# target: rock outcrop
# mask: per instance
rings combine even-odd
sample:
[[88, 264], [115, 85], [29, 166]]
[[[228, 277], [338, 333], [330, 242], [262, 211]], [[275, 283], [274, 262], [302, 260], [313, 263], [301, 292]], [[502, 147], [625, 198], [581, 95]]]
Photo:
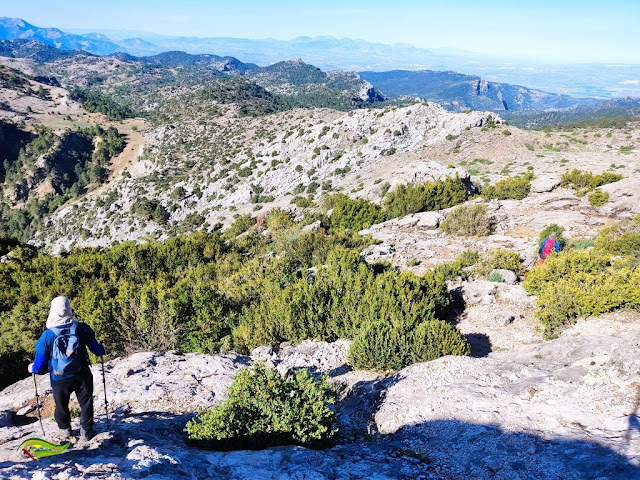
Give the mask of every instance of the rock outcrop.
[[[263, 360], [282, 371], [303, 366], [317, 372], [328, 372], [340, 390], [338, 413], [343, 431], [336, 446], [320, 452], [292, 446], [257, 451], [207, 452], [186, 445], [183, 429], [192, 412], [221, 400], [237, 369], [250, 363], [251, 356], [141, 353], [107, 363], [107, 387], [111, 410], [111, 432], [107, 432], [103, 413], [97, 415], [99, 435], [89, 442], [76, 444], [61, 456], [30, 462], [15, 450], [22, 439], [41, 434], [33, 417], [14, 417], [0, 429], [0, 477], [15, 479], [48, 478], [182, 478], [285, 479], [289, 478], [376, 479], [594, 479], [640, 478], [640, 393], [638, 345], [638, 314], [616, 314], [577, 324], [560, 339], [528, 345], [512, 344], [511, 351], [487, 352], [484, 358], [449, 357], [411, 366], [386, 379], [370, 372], [353, 371], [345, 365], [348, 342], [320, 343], [307, 341], [297, 346], [283, 345], [278, 349], [261, 347], [252, 353], [252, 358]], [[0, 410], [13, 411], [33, 403], [31, 379], [26, 379], [2, 391]], [[53, 429], [47, 378], [39, 378], [45, 406], [44, 430]], [[103, 393], [96, 368], [96, 412], [104, 412]], [[502, 330], [515, 327], [522, 319], [516, 318], [512, 325], [501, 325]], [[518, 287], [500, 284], [501, 288]]]

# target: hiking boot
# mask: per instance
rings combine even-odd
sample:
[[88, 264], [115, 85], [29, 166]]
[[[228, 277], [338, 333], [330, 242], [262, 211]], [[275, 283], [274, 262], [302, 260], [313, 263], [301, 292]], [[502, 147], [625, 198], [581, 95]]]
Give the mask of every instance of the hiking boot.
[[73, 433], [71, 427], [62, 428], [58, 427], [56, 432], [54, 434], [56, 438], [60, 441], [65, 441], [72, 440], [73, 438]]
[[85, 430], [82, 427], [80, 430], [80, 439], [83, 441], [88, 441], [92, 439], [96, 434], [97, 433], [92, 426]]

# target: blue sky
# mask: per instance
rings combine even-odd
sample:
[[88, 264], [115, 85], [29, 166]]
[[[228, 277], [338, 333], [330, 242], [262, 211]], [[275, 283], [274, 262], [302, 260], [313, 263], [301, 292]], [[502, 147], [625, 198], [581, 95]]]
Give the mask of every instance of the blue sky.
[[20, 17], [38, 26], [54, 26], [64, 30], [72, 28], [141, 30], [163, 34], [206, 37], [225, 36], [237, 37], [290, 39], [294, 37], [326, 35], [355, 38], [384, 43], [408, 43], [425, 48], [454, 48], [500, 56], [584, 62], [594, 61], [640, 63], [640, 0], [602, 0], [472, 1], [465, 0], [431, 1], [398, 0], [394, 1], [359, 0], [355, 1], [246, 0], [226, 1], [184, 0], [177, 2], [165, 0], [110, 0], [106, 2], [67, 0], [60, 2], [30, 0], [8, 3], [0, 9], [0, 16]]

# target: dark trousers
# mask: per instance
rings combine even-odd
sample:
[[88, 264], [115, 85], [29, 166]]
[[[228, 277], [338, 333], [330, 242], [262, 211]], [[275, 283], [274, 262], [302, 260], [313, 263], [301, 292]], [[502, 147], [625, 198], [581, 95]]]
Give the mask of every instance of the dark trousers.
[[90, 371], [78, 374], [73, 377], [52, 382], [52, 388], [54, 400], [56, 405], [55, 410], [54, 417], [59, 428], [64, 429], [71, 427], [71, 417], [69, 407], [70, 394], [75, 392], [81, 411], [80, 423], [83, 430], [88, 430], [94, 423], [93, 390], [93, 377]]

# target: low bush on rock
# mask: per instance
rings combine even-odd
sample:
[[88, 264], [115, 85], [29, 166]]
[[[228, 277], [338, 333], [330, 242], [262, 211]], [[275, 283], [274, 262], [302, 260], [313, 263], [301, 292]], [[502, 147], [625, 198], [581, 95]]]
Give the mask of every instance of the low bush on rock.
[[534, 178], [533, 172], [528, 172], [520, 176], [504, 179], [497, 182], [495, 184], [484, 187], [481, 192], [481, 196], [487, 201], [493, 199], [501, 200], [512, 199], [521, 200], [525, 198], [530, 194], [531, 182]]
[[314, 448], [328, 447], [337, 431], [334, 407], [335, 393], [326, 376], [317, 380], [305, 369], [299, 369], [284, 378], [276, 371], [267, 368], [260, 362], [249, 368], [240, 369], [224, 402], [198, 414], [196, 418], [189, 421], [185, 429], [191, 442], [205, 448], [217, 450], [258, 449], [281, 445], [297, 445]]
[[260, 290], [260, 301], [247, 311], [241, 324], [233, 333], [235, 346], [246, 352], [260, 345], [276, 345], [285, 340], [298, 341], [309, 338], [330, 341], [340, 338], [352, 338], [359, 333], [361, 326], [366, 323], [381, 320], [392, 323], [401, 322], [411, 328], [423, 321], [435, 319], [443, 315], [450, 302], [450, 296], [443, 275], [432, 271], [420, 277], [410, 272], [399, 273], [393, 268], [368, 265], [357, 252], [337, 248], [328, 255], [325, 265], [319, 266], [311, 281], [306, 278], [301, 278], [284, 286], [277, 282], [266, 283]]
[[434, 272], [442, 275], [444, 280], [454, 280], [458, 277], [465, 279], [468, 277], [469, 271], [468, 267], [470, 267], [478, 263], [480, 256], [477, 251], [471, 251], [467, 250], [458, 256], [453, 262], [441, 263], [434, 268]]
[[385, 196], [384, 205], [386, 212], [387, 218], [395, 218], [418, 212], [441, 210], [447, 208], [457, 205], [467, 200], [468, 196], [467, 189], [462, 180], [456, 175], [454, 178], [448, 177], [442, 180], [420, 184], [412, 185], [399, 185]]
[[382, 371], [393, 370], [399, 370], [412, 363], [430, 361], [446, 355], [470, 355], [470, 347], [465, 337], [452, 325], [442, 320], [431, 320], [420, 323], [414, 328], [400, 322], [375, 321], [365, 324], [358, 335], [354, 338], [349, 351], [349, 364], [356, 368]]
[[481, 256], [480, 261], [474, 270], [474, 273], [481, 275], [486, 275], [495, 270], [503, 269], [512, 271], [518, 275], [521, 275], [523, 268], [520, 256], [517, 252], [501, 248], [497, 248], [489, 251]]
[[595, 241], [596, 247], [599, 250], [614, 255], [631, 255], [640, 256], [640, 215], [637, 215], [634, 219], [622, 220], [612, 225], [601, 230]]
[[486, 204], [470, 204], [460, 206], [450, 212], [440, 226], [442, 230], [448, 233], [463, 236], [486, 236], [490, 234], [493, 226], [488, 214], [488, 208]]
[[498, 272], [492, 272], [487, 278], [488, 281], [492, 282], [501, 283], [505, 283], [505, 278]]
[[588, 172], [575, 169], [570, 172], [565, 172], [562, 176], [562, 186], [573, 188], [578, 196], [582, 196], [600, 186], [618, 181], [622, 179], [623, 175], [606, 172], [598, 175]]
[[371, 225], [385, 221], [386, 217], [385, 213], [380, 206], [363, 199], [352, 199], [343, 194], [334, 194], [331, 201], [333, 209], [330, 219], [332, 228], [347, 228], [356, 231], [370, 227]]
[[595, 191], [588, 196], [588, 198], [590, 205], [596, 207], [603, 206], [609, 199], [609, 193], [601, 191]]

